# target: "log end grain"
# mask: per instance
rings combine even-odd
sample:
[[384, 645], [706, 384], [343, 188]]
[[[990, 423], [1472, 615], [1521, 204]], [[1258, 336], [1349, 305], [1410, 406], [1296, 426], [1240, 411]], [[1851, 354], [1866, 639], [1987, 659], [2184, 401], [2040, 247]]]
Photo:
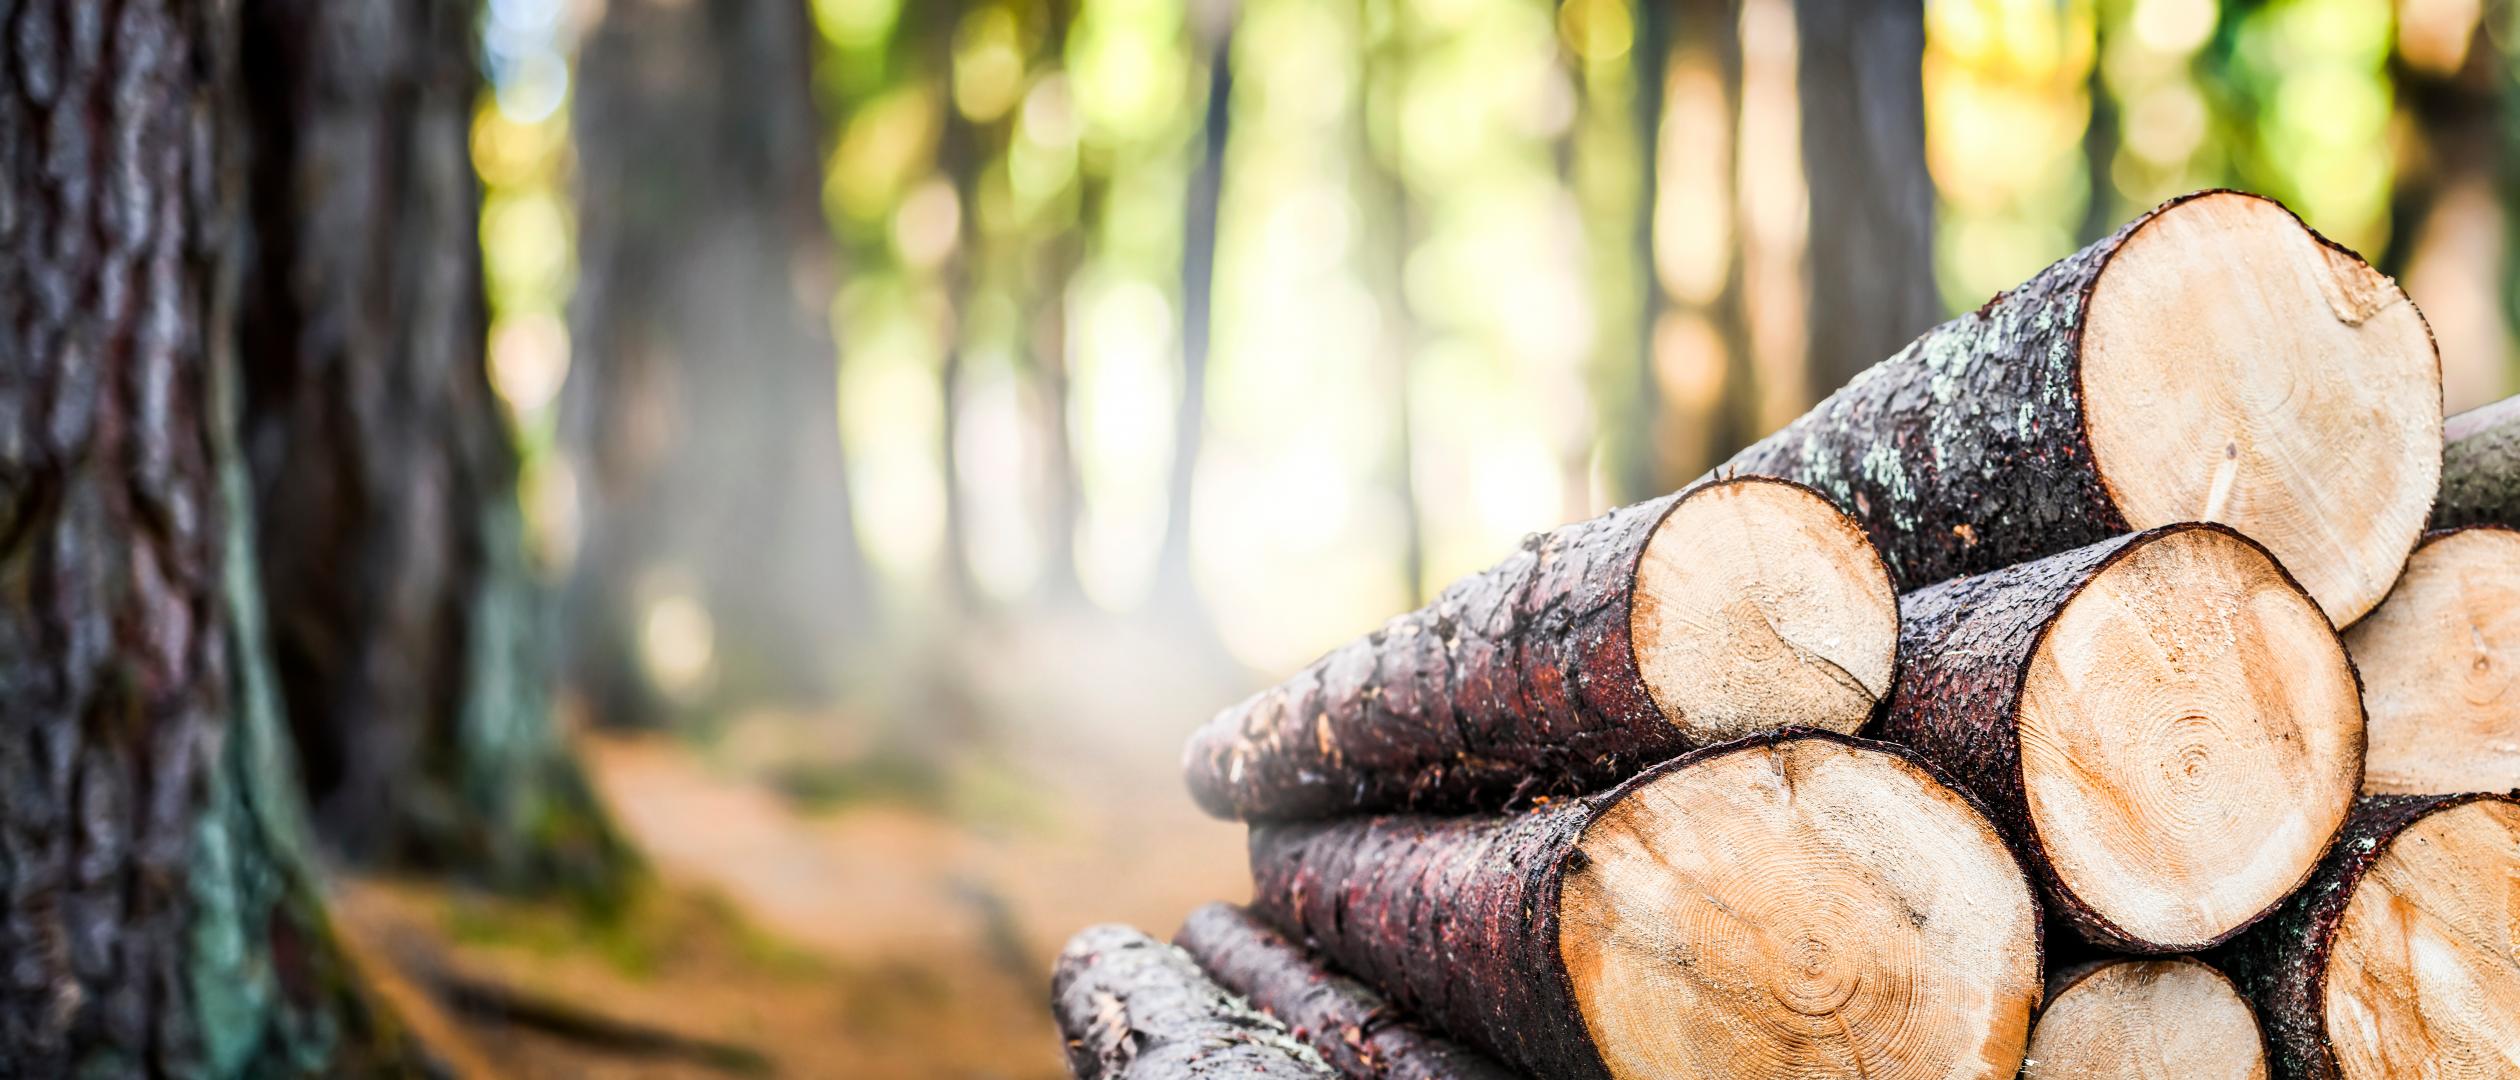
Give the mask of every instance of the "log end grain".
[[1313, 1050], [1292, 1038], [1283, 1026], [1219, 987], [1182, 951], [1126, 926], [1110, 924], [1087, 928], [1071, 939], [1057, 960], [1051, 998], [1071, 1073], [1080, 1080], [1187, 1080], [1204, 1077], [1239, 1080], [1330, 1080], [1339, 1076]]
[[2385, 844], [2356, 882], [2329, 941], [2321, 1010], [2337, 1074], [2347, 1080], [2410, 1076], [2477, 1077], [2520, 1075], [2520, 804], [2507, 797], [2461, 802], [2415, 820]]
[[2027, 824], [2059, 888], [2124, 946], [2149, 951], [2189, 951], [2222, 941], [2276, 906], [2308, 876], [2350, 809], [2361, 775], [2365, 729], [2356, 680], [2340, 640], [2314, 602], [2259, 545], [2222, 526], [2183, 524], [2133, 537], [2084, 582], [2046, 623], [2022, 670], [2016, 719]]
[[2033, 1032], [2022, 1080], [2087, 1080], [2100, 1077], [2179, 1077], [2191, 1080], [2265, 1080], [2270, 1074], [2263, 1040], [2253, 1011], [2230, 980], [2212, 966], [2184, 956], [2158, 959], [2104, 961], [2076, 969], [2051, 982], [2050, 998]]
[[2225, 191], [2193, 196], [2164, 207], [2129, 234], [2093, 283], [2084, 325], [2080, 373], [2084, 427], [2101, 481], [2129, 527], [2140, 530], [2177, 521], [2208, 520], [2231, 524], [2265, 544], [2297, 576], [2337, 626], [2351, 625], [2382, 599], [2424, 528], [2441, 480], [2441, 370], [2429, 327], [2393, 281], [2313, 232], [2279, 204], [2257, 196]]
[[1707, 745], [1791, 725], [1852, 734], [1866, 723], [1891, 687], [1898, 633], [1896, 598], [1887, 567], [1858, 522], [1818, 493], [1801, 485], [1757, 476], [1703, 485], [1677, 500], [1648, 540], [1637, 568], [1629, 618], [1637, 668], [1652, 699], [1688, 745]]
[[2040, 992], [2038, 914], [2029, 879], [1994, 827], [1963, 797], [1907, 755], [1840, 738], [1802, 734], [1708, 750], [1647, 774], [1608, 797], [1559, 866], [1559, 953], [1587, 1031], [1609, 1075], [1622, 1079], [1817, 1075], [2011, 1078], [2019, 1066]]
[[2364, 792], [2410, 794], [2502, 790], [2520, 787], [2520, 531], [2500, 526], [2475, 526], [2430, 535], [2417, 549], [2396, 587], [2372, 614], [2346, 632], [2345, 640], [2364, 682], [2369, 736]]

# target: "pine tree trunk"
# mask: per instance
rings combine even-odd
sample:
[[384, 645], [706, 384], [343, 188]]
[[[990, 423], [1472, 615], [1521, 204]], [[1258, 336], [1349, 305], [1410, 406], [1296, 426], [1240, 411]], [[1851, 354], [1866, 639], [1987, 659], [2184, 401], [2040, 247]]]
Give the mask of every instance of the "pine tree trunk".
[[1284, 1024], [1342, 1074], [1355, 1080], [1510, 1080], [1515, 1074], [1479, 1054], [1422, 1028], [1371, 987], [1332, 970], [1241, 908], [1216, 902], [1193, 911], [1174, 940], [1221, 985]]
[[231, 426], [236, 227], [233, 9], [220, 5], [22, 1], [0, 4], [10, 57], [0, 68], [0, 521], [0, 567], [0, 669], [11, 717], [0, 743], [0, 952], [0, 1071], [13, 1075], [393, 1075], [417, 1070], [410, 1046], [357, 992], [328, 928], [302, 842], [302, 812], [265, 669], [247, 497]]
[[2520, 396], [2455, 415], [2445, 423], [2442, 482], [2431, 524], [2437, 530], [2480, 524], [2495, 524], [2520, 528]]
[[868, 580], [853, 521], [837, 423], [837, 356], [829, 330], [838, 259], [821, 204], [823, 130], [811, 98], [813, 28], [802, 0], [619, 0], [584, 45], [574, 116], [580, 155], [580, 277], [573, 315], [575, 339], [565, 438], [580, 453], [586, 544], [579, 563], [573, 667], [605, 723], [653, 723], [670, 707], [643, 675], [636, 643], [642, 603], [679, 580], [711, 617], [719, 692], [733, 699], [826, 703], [847, 648], [863, 630]]
[[1718, 471], [1792, 478], [1826, 492], [1864, 521], [1903, 591], [2076, 548], [2128, 531], [2192, 519], [2229, 523], [2269, 546], [2341, 627], [2360, 617], [2385, 594], [2420, 532], [2438, 478], [2431, 446], [2439, 417], [2440, 364], [2422, 320], [2395, 285], [2267, 199], [2231, 192], [2204, 192], [2171, 201], [1956, 320], [1932, 329]]
[[478, 194], [469, 151], [476, 96], [474, 5], [448, 0], [247, 0], [241, 46], [253, 150], [250, 205], [256, 237], [241, 306], [243, 436], [261, 520], [258, 557], [272, 619], [274, 656], [305, 779], [325, 838], [357, 860], [467, 873], [509, 887], [567, 883], [594, 894], [611, 888], [626, 856], [550, 724], [547, 605], [524, 559], [514, 446], [487, 378]]
[[2093, 944], [2130, 953], [2187, 952], [2222, 942], [2279, 902], [2303, 879], [2339, 825], [2361, 779], [2363, 721], [2355, 678], [2340, 641], [2305, 593], [2255, 542], [2220, 525], [2167, 526], [1902, 597], [1901, 668], [1890, 706], [1874, 734], [1916, 749], [1985, 803], [2040, 879], [2051, 915]]
[[1283, 683], [1227, 709], [1194, 734], [1184, 760], [1190, 789], [1217, 816], [1278, 820], [1390, 809], [1494, 809], [1526, 797], [1591, 792], [1682, 751], [1790, 723], [1853, 732], [1871, 716], [1890, 682], [1895, 648], [1895, 602], [1878, 558], [1846, 515], [1803, 487], [1759, 478], [1709, 483], [1531, 538], [1504, 563], [1454, 584], [1434, 602], [1334, 651]]
[[1673, 759], [1604, 794], [1504, 816], [1363, 818], [1255, 827], [1250, 837], [1256, 913], [1410, 1012], [1531, 1075], [1599, 1080], [1612, 1076], [1901, 1075], [2010, 1079], [2018, 1069], [2040, 987], [2037, 913], [2029, 881], [1990, 823], [1913, 758], [1878, 745], [1825, 733], [1791, 732], [1713, 747]]
[[2394, 1076], [2506, 1076], [2520, 1067], [2520, 946], [2510, 941], [2510, 882], [2520, 877], [2520, 799], [2501, 794], [2370, 796], [2361, 800], [2313, 877], [2284, 907], [2216, 958], [2254, 1000], [2266, 1032], [2278, 1080], [2374, 1080]]
[[1079, 1080], [1324, 1080], [1339, 1076], [1276, 1021], [1253, 1010], [1210, 980], [1185, 953], [1126, 926], [1102, 925], [1079, 932], [1059, 955], [1052, 986], [1052, 1001], [1071, 1074]]
[[1926, 166], [1921, 66], [1925, 34], [1921, 0], [1796, 0], [1802, 157], [1809, 196], [1808, 370], [1813, 387], [1841, 386], [1879, 358], [1895, 352], [1942, 316], [1933, 260], [1934, 187]]

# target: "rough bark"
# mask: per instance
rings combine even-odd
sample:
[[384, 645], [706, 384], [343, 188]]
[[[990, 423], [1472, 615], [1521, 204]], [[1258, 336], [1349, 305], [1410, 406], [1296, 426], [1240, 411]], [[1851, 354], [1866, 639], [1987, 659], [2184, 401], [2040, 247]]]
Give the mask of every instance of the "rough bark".
[[1091, 926], [1073, 937], [1059, 956], [1052, 984], [1053, 1005], [1071, 1074], [1080, 1079], [1184, 1080], [1201, 1077], [1261, 1080], [1338, 1077], [1311, 1049], [1289, 1035], [1280, 1023], [1256, 1011], [1209, 979], [1185, 953], [1124, 925]]
[[1795, 0], [1802, 154], [1810, 196], [1809, 250], [1808, 363], [1811, 386], [1838, 387], [1939, 320], [1943, 312], [1932, 259], [1934, 187], [1926, 166], [1921, 64], [1925, 41], [1923, 4], [1917, 0]]
[[561, 438], [579, 458], [585, 542], [577, 567], [570, 667], [604, 723], [655, 723], [674, 707], [644, 677], [636, 644], [641, 608], [661, 576], [685, 580], [711, 616], [721, 698], [816, 703], [829, 701], [844, 653], [862, 631], [868, 584], [853, 521], [836, 417], [838, 357], [828, 328], [838, 257], [820, 202], [823, 129], [811, 100], [812, 24], [799, 0], [730, 0], [712, 3], [624, 0], [611, 4], [584, 46], [574, 107], [578, 144], [580, 276], [572, 310], [574, 349]]
[[2403, 830], [2431, 814], [2481, 800], [2514, 798], [2493, 792], [2443, 795], [2379, 795], [2360, 798], [2330, 851], [2306, 883], [2280, 909], [2215, 955], [2216, 965], [2229, 972], [2255, 1006], [2266, 1035], [2276, 1076], [2285, 1080], [2337, 1080], [2340, 1071], [2331, 1050], [2325, 1019], [2325, 986], [2332, 941], [2361, 878]]
[[1225, 988], [1246, 998], [1252, 1006], [1278, 1019], [1340, 1072], [1353, 1080], [1510, 1080], [1515, 1074], [1472, 1050], [1425, 1030], [1373, 988], [1335, 971], [1240, 908], [1214, 902], [1191, 913], [1174, 940]]
[[1449, 818], [1397, 816], [1327, 823], [1255, 826], [1250, 835], [1255, 911], [1368, 984], [1384, 988], [1401, 1007], [1535, 1075], [1599, 1078], [1608, 1074], [1586, 1031], [1558, 945], [1557, 889], [1569, 857], [1598, 803], [1587, 798], [1500, 817]]
[[241, 48], [253, 152], [250, 204], [256, 240], [238, 317], [243, 359], [243, 439], [262, 522], [258, 555], [273, 626], [273, 653], [310, 797], [325, 839], [358, 861], [464, 872], [501, 885], [608, 889], [626, 855], [551, 727], [544, 599], [525, 560], [513, 442], [487, 379], [478, 190], [468, 151], [476, 96], [474, 5], [453, 0], [246, 0]]
[[1797, 420], [1736, 455], [1716, 472], [1776, 476], [1807, 483], [1850, 509], [1867, 527], [1902, 591], [2083, 547], [2131, 528], [2097, 472], [2082, 399], [2081, 350], [2086, 312], [2101, 272], [2121, 246], [2148, 222], [2192, 200], [2230, 194], [2208, 191], [2171, 200], [1955, 320], [1936, 326], [1888, 359], [1873, 366]]
[[0, 339], [0, 676], [8, 705], [0, 733], [0, 1001], [0, 1075], [392, 1075], [414, 1066], [400, 1035], [353, 991], [301, 846], [302, 813], [266, 681], [246, 496], [233, 442], [234, 136], [235, 9], [221, 3], [9, 1], [0, 9]]
[[1916, 749], [1983, 804], [2038, 878], [2050, 917], [2101, 949], [2160, 954], [2169, 943], [2144, 940], [2115, 925], [2060, 877], [2030, 811], [2024, 773], [2020, 707], [2035, 655], [2046, 633], [2077, 594], [2097, 576], [2145, 542], [2174, 530], [2198, 528], [2223, 532], [2264, 551], [2226, 526], [2173, 526], [2106, 540], [2077, 550], [1907, 594], [1901, 598], [1901, 661], [1896, 688], [1878, 723], [1867, 734]]
[[1528, 796], [1591, 792], [1698, 745], [1657, 704], [1643, 681], [1629, 619], [1641, 557], [1657, 528], [1684, 500], [1716, 487], [1700, 485], [1526, 539], [1505, 562], [1449, 586], [1435, 601], [1329, 653], [1289, 679], [1220, 713], [1193, 735], [1184, 757], [1188, 783], [1196, 799], [1214, 815], [1250, 819], [1287, 819], [1392, 809], [1445, 810], [1501, 807]]
[[2432, 529], [2445, 529], [2480, 524], [2494, 524], [2520, 528], [2520, 397], [2513, 397], [2454, 416], [2445, 423], [2442, 483], [2431, 521]]

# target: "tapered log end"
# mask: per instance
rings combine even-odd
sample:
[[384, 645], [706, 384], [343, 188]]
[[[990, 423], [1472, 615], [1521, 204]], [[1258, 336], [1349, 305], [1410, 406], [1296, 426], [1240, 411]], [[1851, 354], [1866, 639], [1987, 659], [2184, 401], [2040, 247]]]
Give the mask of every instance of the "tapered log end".
[[2412, 794], [2504, 790], [2520, 787], [2520, 531], [2498, 526], [2479, 526], [2432, 535], [2416, 551], [2399, 583], [2382, 604], [2344, 636], [2364, 683], [2370, 743], [2363, 791], [2373, 794]]
[[2180, 1077], [2189, 1080], [2265, 1080], [2271, 1073], [2256, 1016], [2233, 984], [2215, 968], [2191, 958], [2105, 961], [2058, 982], [2034, 1030], [2023, 1080], [2084, 1080], [2107, 1077]]
[[1631, 638], [1640, 675], [1658, 708], [1691, 745], [1706, 745], [1789, 725], [1851, 734], [1861, 728], [1890, 688], [1898, 637], [1897, 601], [1887, 567], [1859, 524], [1820, 494], [1796, 484], [1757, 476], [1701, 485], [1676, 502], [1649, 539], [1638, 566], [1630, 612]]
[[2349, 812], [2361, 774], [2365, 730], [2356, 681], [2339, 638], [2310, 598], [2261, 547], [2225, 527], [2193, 524], [2163, 528], [2134, 538], [2089, 578], [2052, 619], [2026, 661], [2017, 715], [2023, 788], [2031, 832], [2071, 903], [2114, 929], [2121, 945], [2155, 951], [2191, 951], [2223, 940], [2271, 909], [2306, 878]]
[[2396, 835], [2358, 880], [2329, 946], [2321, 1010], [2334, 1061], [2343, 1080], [2378, 1080], [2389, 1077], [2503, 1077], [2520, 1075], [2520, 804], [2506, 796], [2459, 803], [2420, 818]]
[[2296, 575], [2337, 626], [2351, 625], [2381, 600], [2423, 530], [2441, 476], [2442, 379], [2438, 355], [2424, 320], [2393, 281], [2313, 233], [2272, 200], [2235, 192], [2210, 192], [2172, 203], [2136, 228], [2104, 266], [2089, 296], [2080, 373], [2086, 431], [2103, 484], [2132, 529], [2190, 520], [2232, 524], [2266, 545]]
[[1902, 754], [1835, 737], [1803, 734], [1715, 749], [1627, 785], [1590, 821], [1564, 865], [1559, 897], [1559, 948], [1584, 1023], [1610, 1075], [1624, 1080], [1760, 1076], [2011, 1077], [2018, 1069], [2041, 988], [2037, 914], [2030, 883], [1994, 828], [1970, 803]]

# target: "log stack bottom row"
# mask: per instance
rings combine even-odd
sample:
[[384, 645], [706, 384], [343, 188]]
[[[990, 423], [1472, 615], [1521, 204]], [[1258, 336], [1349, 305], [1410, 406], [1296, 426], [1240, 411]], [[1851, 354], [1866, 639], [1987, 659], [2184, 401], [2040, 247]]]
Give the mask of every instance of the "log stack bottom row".
[[2219, 190], [2176, 199], [1879, 363], [1796, 421], [1684, 490], [1531, 538], [1504, 561], [1215, 717], [1189, 740], [1184, 779], [1209, 812], [1250, 823], [1251, 903], [1194, 911], [1171, 946], [1117, 926], [1081, 933], [1059, 960], [1054, 1006], [1076, 1076], [1680, 1080], [1707, 1078], [2348, 1080], [2520, 1077], [2520, 398], [2443, 421], [2439, 359], [2421, 317], [2394, 283], [2263, 198]]

